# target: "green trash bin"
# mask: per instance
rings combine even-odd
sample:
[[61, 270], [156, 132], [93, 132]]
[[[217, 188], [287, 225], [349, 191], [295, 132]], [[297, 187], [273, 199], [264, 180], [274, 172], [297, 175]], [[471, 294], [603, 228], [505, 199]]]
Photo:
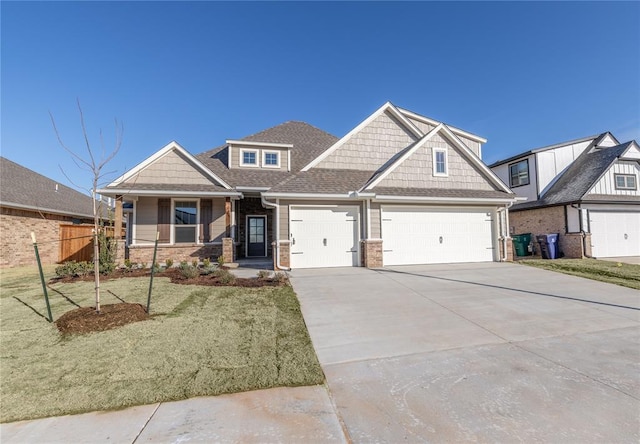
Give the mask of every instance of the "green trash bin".
[[514, 249], [516, 256], [528, 256], [533, 253], [529, 250], [529, 246], [531, 242], [532, 233], [526, 233], [512, 236]]

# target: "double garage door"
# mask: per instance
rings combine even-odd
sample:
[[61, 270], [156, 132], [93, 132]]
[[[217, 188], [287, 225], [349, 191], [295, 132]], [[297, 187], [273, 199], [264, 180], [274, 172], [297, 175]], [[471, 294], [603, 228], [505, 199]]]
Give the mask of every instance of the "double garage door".
[[640, 212], [615, 212], [595, 211], [589, 210], [589, 219], [591, 235], [592, 255], [596, 257], [640, 256]]
[[[482, 262], [494, 260], [494, 209], [436, 209], [420, 207], [404, 207], [388, 206], [381, 209], [381, 231], [383, 242], [383, 265], [426, 264], [464, 262]], [[290, 214], [291, 268], [354, 266], [360, 265], [360, 215], [358, 206], [306, 207], [291, 206]]]
[[382, 207], [382, 215], [383, 261], [385, 265], [423, 264], [467, 262], [485, 262], [494, 260], [493, 229], [493, 209], [429, 209], [421, 207]]

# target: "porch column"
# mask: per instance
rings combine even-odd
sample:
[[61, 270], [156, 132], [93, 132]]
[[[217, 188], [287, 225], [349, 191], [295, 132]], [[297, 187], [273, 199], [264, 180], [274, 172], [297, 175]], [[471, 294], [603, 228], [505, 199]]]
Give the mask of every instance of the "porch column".
[[115, 202], [115, 215], [114, 236], [116, 240], [120, 240], [121, 238], [123, 219], [123, 195], [116, 195]]
[[229, 238], [230, 236], [231, 238], [231, 201], [230, 197], [226, 197], [225, 200], [225, 237]]

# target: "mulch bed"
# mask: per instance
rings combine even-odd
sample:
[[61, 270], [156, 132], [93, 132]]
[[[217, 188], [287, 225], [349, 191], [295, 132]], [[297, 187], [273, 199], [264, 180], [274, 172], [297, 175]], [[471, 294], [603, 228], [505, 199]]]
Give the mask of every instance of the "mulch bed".
[[59, 331], [66, 334], [71, 333], [85, 333], [103, 331], [111, 329], [135, 322], [151, 319], [141, 304], [127, 303], [112, 304], [102, 305], [100, 315], [96, 312], [94, 307], [84, 307], [75, 309], [68, 312], [61, 316], [55, 323]]

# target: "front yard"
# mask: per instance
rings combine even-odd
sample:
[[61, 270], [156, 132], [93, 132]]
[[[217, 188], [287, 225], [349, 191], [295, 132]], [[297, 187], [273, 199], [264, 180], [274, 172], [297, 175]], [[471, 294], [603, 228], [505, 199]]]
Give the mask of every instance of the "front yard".
[[[82, 335], [63, 335], [45, 319], [46, 309], [37, 270], [33, 268], [0, 270], [0, 330], [1, 422], [99, 410], [118, 409], [135, 405], [282, 386], [320, 385], [325, 380], [302, 317], [297, 298], [290, 286], [253, 288], [211, 287], [171, 284], [168, 278], [155, 278], [150, 319], [110, 330]], [[77, 306], [93, 306], [93, 282], [54, 283], [49, 291], [54, 321]], [[125, 302], [146, 304], [149, 279], [145, 278], [125, 278], [101, 282], [102, 305]], [[53, 276], [52, 267], [46, 270], [48, 277]]]
[[552, 260], [536, 259], [525, 259], [517, 262], [522, 264], [590, 279], [619, 285], [635, 289], [640, 289], [640, 265], [611, 262], [607, 261], [592, 259], [556, 259]]

